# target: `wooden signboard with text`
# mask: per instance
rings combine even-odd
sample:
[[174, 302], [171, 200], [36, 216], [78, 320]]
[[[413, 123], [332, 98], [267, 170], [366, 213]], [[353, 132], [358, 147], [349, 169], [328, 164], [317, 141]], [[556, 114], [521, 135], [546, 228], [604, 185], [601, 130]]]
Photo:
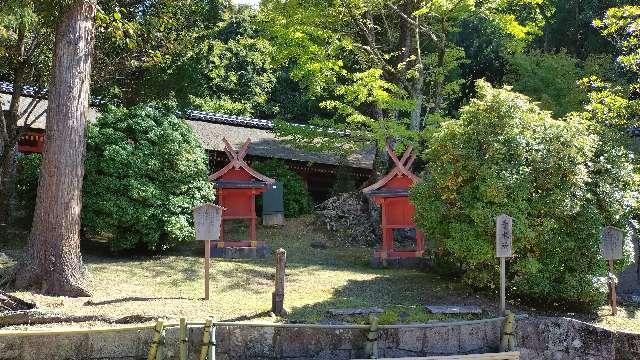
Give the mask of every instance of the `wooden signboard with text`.
[[496, 219], [496, 256], [500, 258], [500, 310], [502, 315], [504, 315], [506, 311], [506, 270], [505, 257], [513, 257], [512, 244], [513, 239], [512, 230], [513, 221], [511, 217], [505, 214], [501, 214]]
[[624, 231], [620, 229], [616, 228], [612, 226], [608, 226], [603, 228], [601, 234], [601, 242], [600, 246], [602, 253], [603, 257], [608, 260], [617, 260], [623, 258]]
[[193, 209], [196, 240], [203, 240], [205, 243], [205, 257], [204, 261], [205, 283], [205, 300], [209, 300], [209, 284], [210, 252], [211, 240], [219, 240], [220, 236], [222, 214], [223, 208], [215, 204], [205, 203]]
[[502, 214], [497, 217], [496, 222], [496, 256], [501, 258], [508, 257], [512, 257], [512, 219], [509, 215]]
[[609, 299], [612, 310], [612, 315], [617, 315], [617, 309], [616, 280], [614, 273], [614, 261], [623, 258], [624, 235], [624, 231], [612, 226], [605, 226], [601, 232], [601, 239], [600, 248], [603, 256], [608, 262], [610, 275], [608, 283], [609, 291]]

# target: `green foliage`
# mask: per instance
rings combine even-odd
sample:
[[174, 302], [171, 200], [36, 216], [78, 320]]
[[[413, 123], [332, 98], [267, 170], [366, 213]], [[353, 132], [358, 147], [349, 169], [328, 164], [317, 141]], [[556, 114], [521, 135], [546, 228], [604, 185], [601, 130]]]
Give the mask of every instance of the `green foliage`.
[[312, 210], [312, 200], [310, 195], [302, 178], [294, 172], [290, 170], [284, 161], [274, 159], [270, 160], [253, 162], [251, 165], [257, 171], [282, 183], [284, 191], [284, 206], [285, 216], [289, 218], [296, 217], [301, 215], [310, 213]]
[[16, 188], [16, 196], [21, 213], [19, 218], [19, 222], [27, 226], [31, 224], [35, 208], [38, 184], [40, 166], [42, 161], [42, 156], [39, 154], [31, 154], [18, 157], [17, 165]]
[[92, 79], [92, 94], [118, 100], [127, 105], [132, 105], [147, 101], [169, 99], [174, 97], [186, 104], [190, 95], [197, 95], [201, 90], [198, 83], [191, 83], [205, 73], [206, 69], [198, 68], [184, 69], [183, 62], [195, 53], [199, 53], [208, 42], [209, 34], [215, 31], [217, 25], [222, 19], [222, 14], [225, 8], [224, 1], [174, 0], [160, 0], [154, 1], [136, 0], [124, 2], [111, 0], [101, 1], [101, 10], [97, 15], [96, 43]]
[[204, 51], [204, 58], [192, 59], [200, 64], [186, 64], [190, 70], [192, 66], [203, 67], [205, 63], [209, 64], [205, 78], [200, 79], [200, 83], [207, 89], [206, 98], [192, 98], [192, 102], [197, 108], [207, 111], [233, 115], [247, 115], [271, 113], [269, 94], [276, 81], [271, 59], [273, 50], [270, 43], [264, 39], [255, 39], [247, 37], [233, 38], [226, 43], [216, 40], [209, 43]]
[[170, 106], [140, 105], [129, 109], [109, 107], [88, 129], [87, 152], [83, 193], [83, 225], [89, 237], [107, 237], [113, 251], [140, 248], [155, 251], [163, 250], [182, 242], [192, 240], [194, 236], [192, 224], [192, 209], [200, 203], [213, 201], [214, 191], [207, 179], [207, 162], [205, 153], [192, 131], [184, 121], [175, 117], [175, 108]]
[[543, 109], [551, 111], [557, 117], [561, 117], [570, 112], [579, 110], [586, 101], [586, 94], [578, 87], [578, 81], [585, 76], [578, 60], [565, 53], [548, 54], [536, 51], [526, 54], [515, 54], [509, 59], [511, 70], [505, 81], [513, 85], [514, 89], [531, 97], [540, 102]]
[[503, 212], [514, 217], [514, 257], [510, 262], [508, 275], [513, 296], [549, 303], [574, 304], [588, 306], [599, 304], [604, 298], [602, 289], [597, 286], [595, 278], [606, 274], [605, 263], [599, 254], [599, 230], [609, 224], [624, 227], [637, 200], [637, 181], [629, 152], [613, 143], [604, 147], [602, 137], [590, 131], [591, 123], [579, 117], [566, 121], [556, 120], [533, 104], [529, 98], [505, 89], [496, 89], [480, 80], [477, 84], [477, 98], [461, 109], [460, 119], [445, 121], [427, 137], [428, 147], [424, 154], [430, 171], [424, 182], [412, 188], [412, 200], [417, 207], [416, 221], [430, 239], [434, 240], [442, 255], [464, 266], [464, 281], [475, 287], [493, 288], [497, 286], [498, 270], [494, 247], [495, 217]]
[[[21, 81], [32, 86], [41, 86], [46, 83], [47, 78], [50, 74], [53, 39], [53, 26], [50, 22], [51, 17], [56, 18], [49, 13], [43, 12], [42, 1], [31, 1], [5, 0], [0, 7], [0, 65], [0, 79], [8, 81], [17, 81], [16, 75], [20, 71]], [[18, 56], [21, 48], [28, 49], [22, 56]]]
[[608, 10], [605, 17], [594, 21], [594, 25], [601, 31], [604, 36], [611, 40], [621, 53], [617, 60], [631, 71], [640, 74], [640, 6], [624, 6], [617, 8], [612, 8]]

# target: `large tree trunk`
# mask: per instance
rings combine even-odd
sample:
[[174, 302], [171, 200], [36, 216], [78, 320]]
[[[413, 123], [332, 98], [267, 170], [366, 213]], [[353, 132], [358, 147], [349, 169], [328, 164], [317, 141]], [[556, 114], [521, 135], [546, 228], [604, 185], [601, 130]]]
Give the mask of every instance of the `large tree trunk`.
[[66, 12], [56, 28], [52, 76], [49, 92], [49, 100], [47, 116], [47, 130], [34, 217], [25, 260], [17, 275], [16, 283], [18, 287], [33, 286], [48, 294], [71, 296], [83, 296], [88, 294], [84, 286], [84, 269], [80, 252], [80, 224], [81, 194], [84, 171], [86, 116], [88, 109], [91, 58], [94, 44], [94, 19], [96, 11], [96, 0], [77, 0], [67, 8]]

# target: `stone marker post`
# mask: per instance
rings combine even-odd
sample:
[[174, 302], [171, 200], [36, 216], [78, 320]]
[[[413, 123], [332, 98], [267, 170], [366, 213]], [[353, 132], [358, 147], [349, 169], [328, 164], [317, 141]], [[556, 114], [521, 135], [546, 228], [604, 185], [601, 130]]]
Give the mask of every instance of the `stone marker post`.
[[496, 219], [496, 253], [500, 260], [500, 309], [501, 315], [505, 316], [506, 304], [506, 270], [505, 257], [512, 257], [512, 218], [505, 214], [501, 214]]
[[286, 251], [281, 248], [276, 251], [276, 267], [275, 286], [275, 290], [272, 295], [272, 312], [277, 315], [280, 316], [284, 315], [284, 308], [283, 304], [284, 298], [285, 276], [286, 258]]
[[616, 284], [617, 280], [614, 273], [614, 261], [623, 257], [624, 232], [620, 229], [610, 226], [606, 226], [601, 233], [601, 242], [600, 246], [603, 257], [608, 260], [609, 268], [608, 284], [609, 290], [609, 298], [612, 309], [612, 315], [617, 315], [617, 303]]
[[193, 209], [194, 221], [195, 226], [196, 240], [205, 240], [204, 278], [205, 276], [204, 290], [205, 294], [204, 299], [209, 301], [209, 285], [210, 281], [209, 277], [210, 259], [210, 240], [219, 240], [221, 228], [221, 222], [223, 207], [209, 203], [205, 203]]

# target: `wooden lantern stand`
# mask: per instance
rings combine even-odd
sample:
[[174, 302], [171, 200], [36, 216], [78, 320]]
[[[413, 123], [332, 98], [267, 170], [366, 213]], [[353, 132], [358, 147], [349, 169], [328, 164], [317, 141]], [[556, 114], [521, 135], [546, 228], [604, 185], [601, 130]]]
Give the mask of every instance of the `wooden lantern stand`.
[[[264, 241], [256, 241], [256, 222], [255, 197], [265, 191], [267, 186], [276, 181], [252, 169], [243, 159], [247, 152], [251, 140], [247, 139], [239, 150], [235, 151], [229, 142], [223, 138], [225, 152], [231, 161], [226, 166], [208, 177], [212, 181], [217, 190], [218, 204], [226, 209], [223, 213], [220, 240], [212, 242], [213, 257], [240, 258], [265, 257], [268, 252], [268, 247]], [[228, 220], [249, 220], [249, 232], [247, 240], [229, 241], [224, 238], [224, 223]]]
[[[362, 190], [368, 197], [381, 206], [382, 214], [381, 228], [382, 232], [382, 246], [375, 251], [371, 260], [371, 265], [377, 267], [384, 266], [400, 267], [405, 266], [411, 267], [421, 264], [424, 251], [424, 234], [418, 230], [414, 221], [415, 207], [409, 202], [409, 188], [422, 180], [409, 170], [416, 157], [412, 152], [412, 147], [408, 148], [399, 160], [388, 143], [386, 149], [395, 166], [389, 173], [377, 182]], [[416, 236], [416, 244], [414, 249], [397, 249], [394, 245], [394, 233], [395, 229], [414, 229]]]

